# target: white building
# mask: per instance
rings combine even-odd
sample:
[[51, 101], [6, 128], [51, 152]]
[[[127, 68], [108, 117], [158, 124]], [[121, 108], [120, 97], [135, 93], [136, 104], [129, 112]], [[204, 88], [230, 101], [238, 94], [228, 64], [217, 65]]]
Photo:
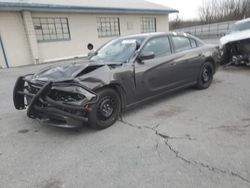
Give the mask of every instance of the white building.
[[105, 42], [115, 37], [132, 34], [148, 32], [165, 32], [169, 30], [168, 15], [170, 13], [177, 12], [177, 10], [142, 0], [53, 0], [52, 2], [49, 0], [0, 0], [0, 67], [10, 67], [47, 62], [62, 59], [68, 59], [85, 55], [88, 53], [87, 44], [91, 43], [97, 48]]

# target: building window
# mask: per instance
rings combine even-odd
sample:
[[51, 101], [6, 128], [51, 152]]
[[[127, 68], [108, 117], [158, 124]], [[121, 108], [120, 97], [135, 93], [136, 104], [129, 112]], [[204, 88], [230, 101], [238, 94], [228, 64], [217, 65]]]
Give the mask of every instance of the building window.
[[142, 17], [141, 20], [141, 32], [144, 33], [156, 32], [156, 18], [154, 17]]
[[97, 17], [97, 27], [98, 35], [100, 38], [103, 37], [109, 37], [120, 36], [120, 29], [119, 18], [117, 17]]
[[37, 38], [38, 42], [49, 41], [68, 40], [70, 40], [70, 33], [68, 19], [66, 18], [54, 18], [34, 17], [33, 20], [33, 22]]

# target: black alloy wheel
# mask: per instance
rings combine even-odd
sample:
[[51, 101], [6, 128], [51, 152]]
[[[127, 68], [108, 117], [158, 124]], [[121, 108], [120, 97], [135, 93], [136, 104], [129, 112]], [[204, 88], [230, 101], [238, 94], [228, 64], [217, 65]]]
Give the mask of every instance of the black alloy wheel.
[[97, 93], [99, 97], [99, 101], [94, 106], [92, 110], [89, 115], [89, 124], [92, 128], [99, 129], [103, 129], [108, 127], [114, 124], [118, 118], [121, 112], [121, 102], [120, 95], [114, 90], [110, 88], [107, 88], [97, 91]]
[[212, 63], [211, 62], [208, 62], [204, 63], [204, 64], [198, 77], [197, 84], [196, 83], [196, 88], [200, 89], [204, 89], [208, 88], [211, 84], [213, 80], [214, 71], [214, 67]]
[[212, 79], [213, 75], [213, 71], [211, 66], [209, 65], [211, 64], [205, 64], [202, 71], [202, 80], [203, 84], [206, 84], [207, 83]]

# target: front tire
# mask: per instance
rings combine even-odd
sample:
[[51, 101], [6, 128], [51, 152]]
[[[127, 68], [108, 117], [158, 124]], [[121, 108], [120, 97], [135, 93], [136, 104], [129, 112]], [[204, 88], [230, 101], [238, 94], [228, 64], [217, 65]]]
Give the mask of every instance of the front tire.
[[119, 94], [114, 90], [110, 88], [106, 88], [98, 91], [97, 92], [98, 97], [99, 95], [99, 99], [97, 103], [93, 106], [92, 110], [89, 115], [89, 126], [95, 129], [104, 129], [109, 127], [114, 124], [117, 120], [121, 112], [121, 100]]
[[200, 73], [199, 74], [199, 75], [196, 86], [197, 89], [207, 89], [211, 84], [213, 80], [214, 71], [214, 67], [212, 63], [210, 62], [205, 62], [202, 68]]

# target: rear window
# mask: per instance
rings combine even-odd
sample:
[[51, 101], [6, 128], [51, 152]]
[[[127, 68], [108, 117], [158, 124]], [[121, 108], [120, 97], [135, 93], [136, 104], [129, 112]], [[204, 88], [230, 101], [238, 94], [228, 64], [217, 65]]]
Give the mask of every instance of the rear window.
[[175, 51], [178, 52], [179, 52], [193, 48], [191, 46], [191, 44], [188, 38], [181, 36], [172, 36], [173, 43], [175, 47]]

